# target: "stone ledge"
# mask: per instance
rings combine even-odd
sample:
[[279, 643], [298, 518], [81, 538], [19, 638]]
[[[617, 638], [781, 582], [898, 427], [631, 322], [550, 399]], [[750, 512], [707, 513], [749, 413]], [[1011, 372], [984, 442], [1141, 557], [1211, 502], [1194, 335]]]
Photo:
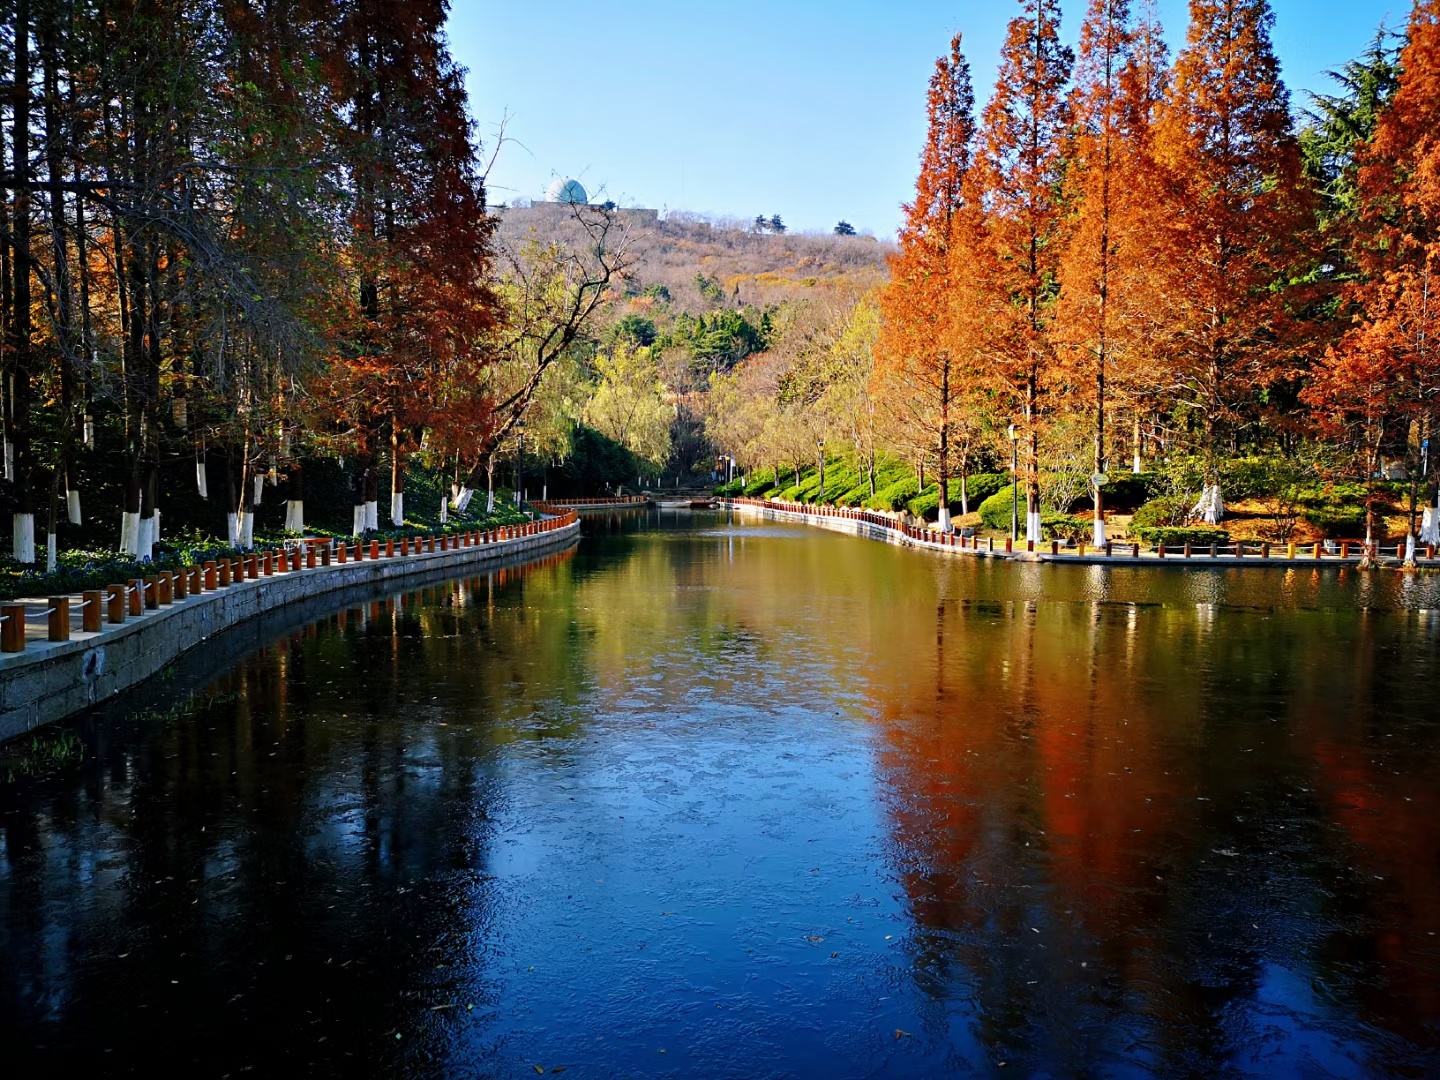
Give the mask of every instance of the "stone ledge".
[[99, 633], [74, 632], [67, 642], [31, 641], [23, 652], [0, 655], [0, 742], [69, 716], [117, 694], [163, 669], [187, 650], [250, 619], [333, 592], [370, 586], [507, 559], [573, 544], [580, 528], [578, 520], [549, 531], [490, 543], [439, 551], [305, 569], [235, 583], [126, 618], [125, 623], [106, 624]]

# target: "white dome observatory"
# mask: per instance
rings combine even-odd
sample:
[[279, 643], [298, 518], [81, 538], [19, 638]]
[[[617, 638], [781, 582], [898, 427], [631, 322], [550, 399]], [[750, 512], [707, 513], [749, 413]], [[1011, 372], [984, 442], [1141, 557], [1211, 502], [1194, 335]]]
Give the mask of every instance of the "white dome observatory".
[[586, 190], [577, 180], [569, 178], [557, 178], [547, 188], [545, 198], [548, 203], [573, 204], [584, 205], [588, 204], [588, 196]]

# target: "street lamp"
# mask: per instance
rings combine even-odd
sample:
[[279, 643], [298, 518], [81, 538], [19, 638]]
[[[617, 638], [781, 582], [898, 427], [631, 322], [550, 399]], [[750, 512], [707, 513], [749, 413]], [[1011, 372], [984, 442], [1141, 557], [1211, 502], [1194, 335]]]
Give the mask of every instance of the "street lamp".
[[1016, 427], [1013, 423], [1008, 426], [1008, 436], [1012, 446], [1012, 462], [1011, 467], [1012, 489], [1012, 512], [1011, 535], [1012, 544], [1018, 540], [1018, 435]]
[[825, 490], [825, 471], [824, 440], [822, 435], [817, 438], [817, 449], [819, 464], [819, 489], [816, 499], [817, 504], [823, 502]]
[[523, 508], [524, 498], [524, 443], [525, 423], [522, 416], [517, 422], [517, 428], [519, 433], [518, 440], [517, 481], [515, 499], [517, 508]]

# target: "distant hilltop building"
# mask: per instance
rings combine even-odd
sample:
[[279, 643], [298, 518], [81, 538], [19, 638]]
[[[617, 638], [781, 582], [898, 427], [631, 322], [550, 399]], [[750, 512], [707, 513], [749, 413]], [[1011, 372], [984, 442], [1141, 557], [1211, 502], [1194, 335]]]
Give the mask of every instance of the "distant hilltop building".
[[[523, 197], [517, 199], [507, 207], [502, 208], [509, 214], [518, 211], [545, 212], [553, 213], [575, 207], [590, 205], [588, 193], [577, 179], [561, 177], [552, 181], [547, 188], [543, 202], [534, 203]], [[628, 217], [653, 222], [658, 220], [659, 211], [654, 209], [617, 207], [614, 203], [607, 202], [600, 205], [615, 212], [623, 218]]]
[[545, 201], [550, 203], [587, 205], [589, 200], [586, 190], [580, 182], [572, 178], [557, 178], [546, 188]]

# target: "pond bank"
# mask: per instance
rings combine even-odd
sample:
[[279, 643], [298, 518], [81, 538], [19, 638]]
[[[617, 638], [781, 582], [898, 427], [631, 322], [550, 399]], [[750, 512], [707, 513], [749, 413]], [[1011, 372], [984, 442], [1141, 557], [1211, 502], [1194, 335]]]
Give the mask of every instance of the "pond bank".
[[[1363, 561], [1359, 547], [1348, 543], [1330, 551], [1320, 544], [1295, 545], [1241, 543], [1200, 548], [1167, 549], [1164, 545], [1149, 550], [1132, 543], [1107, 545], [1106, 551], [1079, 545], [1072, 548], [1053, 542], [1038, 545], [1024, 541], [1012, 546], [1009, 541], [941, 533], [935, 530], [899, 524], [879, 513], [852, 509], [734, 498], [721, 500], [720, 505], [740, 513], [751, 514], [766, 520], [795, 522], [894, 544], [963, 556], [1029, 562], [1134, 566], [1139, 564], [1196, 569], [1315, 566], [1334, 567], [1357, 566]], [[1429, 568], [1440, 566], [1432, 549], [1417, 550], [1417, 566]], [[1399, 567], [1403, 561], [1398, 547], [1394, 558], [1382, 557], [1377, 565]]]
[[[0, 655], [0, 742], [62, 719], [126, 690], [166, 667], [186, 651], [217, 634], [254, 617], [325, 594], [357, 586], [373, 585], [560, 548], [575, 542], [581, 525], [573, 513], [528, 525], [507, 527], [487, 533], [451, 534], [445, 542], [416, 543], [414, 552], [391, 546], [389, 556], [376, 544], [368, 558], [340, 562], [341, 544], [327, 564], [284, 570], [280, 560], [265, 559], [265, 571], [223, 585], [214, 579], [214, 570], [200, 571], [204, 590], [172, 591], [168, 580], [151, 606], [135, 596], [140, 608], [115, 621], [96, 621], [84, 630], [82, 606], [98, 592], [70, 597], [65, 640], [29, 637], [23, 650]], [[42, 601], [6, 606], [25, 609]]]

